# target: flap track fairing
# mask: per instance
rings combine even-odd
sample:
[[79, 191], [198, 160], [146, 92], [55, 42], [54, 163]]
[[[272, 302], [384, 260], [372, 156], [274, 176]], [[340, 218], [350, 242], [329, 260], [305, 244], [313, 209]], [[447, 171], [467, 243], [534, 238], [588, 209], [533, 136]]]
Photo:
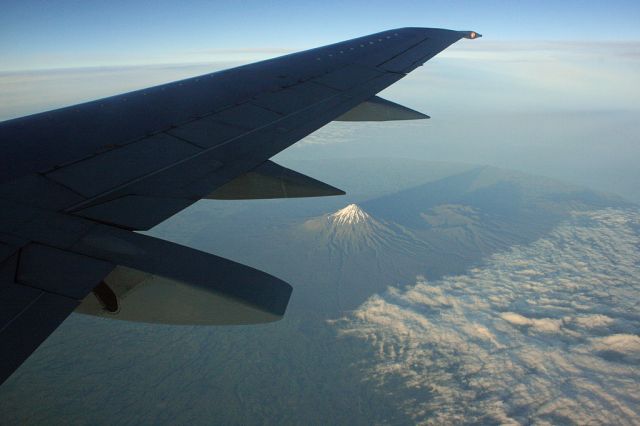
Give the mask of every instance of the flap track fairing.
[[254, 199], [293, 198], [344, 195], [345, 192], [332, 186], [279, 165], [271, 161], [267, 161], [258, 167], [218, 188], [205, 198], [209, 199], [230, 200]]
[[337, 118], [335, 121], [388, 121], [405, 120], [428, 119], [430, 117], [422, 113], [376, 96], [375, 96], [358, 105], [354, 108]]

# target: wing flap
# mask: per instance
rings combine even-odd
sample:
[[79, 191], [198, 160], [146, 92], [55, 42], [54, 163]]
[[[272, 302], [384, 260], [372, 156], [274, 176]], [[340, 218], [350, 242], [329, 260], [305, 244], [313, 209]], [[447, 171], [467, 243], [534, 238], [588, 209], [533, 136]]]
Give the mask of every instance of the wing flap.
[[48, 292], [79, 300], [83, 298], [107, 275], [112, 271], [115, 265], [105, 261], [44, 245], [32, 243], [21, 249], [15, 278], [18, 283], [41, 289]]
[[180, 198], [154, 197], [146, 196], [129, 195], [103, 202], [74, 212], [77, 215], [103, 223], [109, 224], [132, 230], [147, 230], [179, 212], [195, 202], [195, 200]]
[[36, 207], [58, 210], [83, 201], [84, 197], [68, 188], [38, 174], [25, 176], [0, 184], [0, 199], [15, 201], [21, 204]]
[[226, 109], [215, 114], [209, 118], [237, 127], [249, 130], [255, 129], [266, 125], [280, 118], [281, 114], [269, 110], [248, 102]]
[[210, 116], [195, 120], [168, 130], [167, 133], [180, 138], [186, 140], [203, 148], [210, 148], [241, 135], [246, 132], [246, 129], [236, 127], [216, 121], [215, 117]]
[[166, 134], [158, 134], [134, 143], [99, 154], [89, 158], [57, 169], [47, 174], [46, 177], [65, 186], [86, 197], [93, 197], [137, 178], [200, 152], [200, 149], [189, 143]]

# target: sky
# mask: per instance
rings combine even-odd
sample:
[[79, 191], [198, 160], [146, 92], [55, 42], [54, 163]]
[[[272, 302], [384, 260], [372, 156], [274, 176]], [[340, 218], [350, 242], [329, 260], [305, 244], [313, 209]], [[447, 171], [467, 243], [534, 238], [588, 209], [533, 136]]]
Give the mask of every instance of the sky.
[[321, 45], [391, 28], [409, 26], [427, 26], [479, 31], [492, 40], [503, 41], [526, 40], [603, 41], [624, 41], [640, 39], [640, 5], [635, 1], [508, 1], [504, 0], [468, 1], [345, 1], [328, 0], [320, 2], [291, 1], [191, 1], [187, 3], [175, 1], [144, 1], [134, 0], [92, 1], [62, 0], [54, 2], [39, 0], [5, 0], [0, 17], [0, 70], [18, 70], [60, 67], [125, 65], [207, 60], [214, 50], [227, 50], [227, 55], [234, 55], [233, 50], [284, 48], [295, 50]]
[[640, 126], [635, 118], [640, 108], [640, 8], [638, 1], [404, 1], [298, 2], [284, 1], [174, 2], [166, 1], [3, 1], [0, 23], [0, 120], [8, 119], [201, 74], [396, 27], [426, 26], [479, 31], [483, 39], [459, 41], [381, 95], [432, 116], [427, 122], [378, 124], [333, 123], [320, 130], [321, 145], [316, 134], [284, 153], [283, 157], [337, 157], [363, 155], [416, 157], [431, 160], [488, 164], [552, 177], [621, 195], [640, 203], [640, 174], [635, 160], [640, 157]]

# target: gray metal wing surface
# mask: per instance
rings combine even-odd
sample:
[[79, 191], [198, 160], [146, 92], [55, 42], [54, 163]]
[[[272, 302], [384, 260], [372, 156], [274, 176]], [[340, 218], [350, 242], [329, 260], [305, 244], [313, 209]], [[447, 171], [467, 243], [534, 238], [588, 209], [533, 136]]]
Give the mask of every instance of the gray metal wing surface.
[[177, 324], [241, 324], [273, 321], [284, 315], [292, 288], [274, 276], [216, 256], [130, 231], [149, 229], [200, 199], [244, 199], [336, 195], [343, 191], [268, 161], [273, 156], [333, 120], [370, 121], [424, 118], [429, 117], [374, 96], [459, 39], [479, 37], [476, 32], [404, 27], [282, 57], [0, 123], [0, 383], [6, 379], [72, 311], [117, 319]]

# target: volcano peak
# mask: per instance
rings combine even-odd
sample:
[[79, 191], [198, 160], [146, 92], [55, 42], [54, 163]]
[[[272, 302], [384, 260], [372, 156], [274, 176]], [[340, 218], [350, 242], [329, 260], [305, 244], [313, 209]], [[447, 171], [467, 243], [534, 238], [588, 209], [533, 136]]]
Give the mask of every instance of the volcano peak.
[[361, 223], [369, 221], [371, 218], [371, 216], [363, 210], [356, 204], [350, 204], [342, 209], [330, 215], [329, 216], [329, 220], [338, 225], [353, 224]]

